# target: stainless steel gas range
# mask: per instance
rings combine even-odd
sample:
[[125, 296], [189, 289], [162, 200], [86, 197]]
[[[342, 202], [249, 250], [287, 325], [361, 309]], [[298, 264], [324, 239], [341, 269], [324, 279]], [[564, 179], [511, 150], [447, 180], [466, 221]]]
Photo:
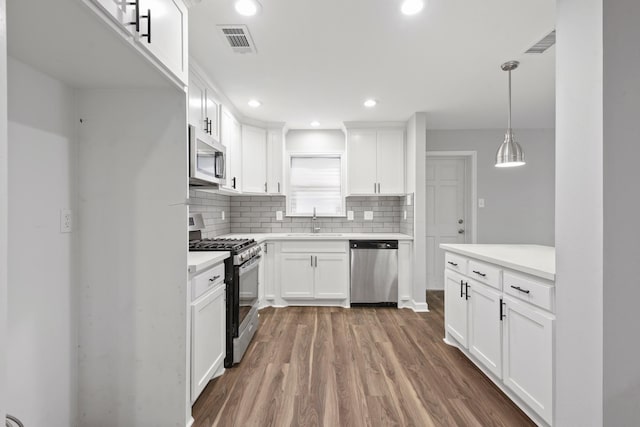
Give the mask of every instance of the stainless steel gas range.
[[261, 248], [253, 239], [227, 239], [223, 238], [209, 239], [200, 238], [204, 224], [201, 214], [189, 214], [189, 230], [190, 236], [189, 251], [230, 251], [232, 256], [225, 261], [226, 305], [226, 355], [224, 365], [227, 369], [240, 361], [259, 325], [258, 307], [258, 271]]

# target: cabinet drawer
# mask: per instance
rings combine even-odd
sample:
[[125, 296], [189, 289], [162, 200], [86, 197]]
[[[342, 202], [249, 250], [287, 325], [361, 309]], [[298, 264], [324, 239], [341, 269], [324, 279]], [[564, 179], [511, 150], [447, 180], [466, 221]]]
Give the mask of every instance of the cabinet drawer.
[[501, 269], [491, 265], [472, 260], [469, 259], [467, 275], [481, 282], [500, 290], [501, 288], [501, 275], [502, 271]]
[[462, 274], [467, 275], [467, 259], [461, 256], [449, 252], [445, 252], [445, 267], [451, 270], [456, 271]]
[[525, 301], [537, 306], [553, 312], [554, 308], [554, 286], [526, 276], [505, 271], [503, 280], [504, 286], [504, 293]]
[[348, 243], [344, 241], [283, 241], [281, 244], [281, 252], [284, 253], [346, 253]]
[[192, 279], [192, 301], [194, 301], [200, 296], [208, 290], [224, 282], [225, 276], [225, 266], [224, 262], [217, 265]]

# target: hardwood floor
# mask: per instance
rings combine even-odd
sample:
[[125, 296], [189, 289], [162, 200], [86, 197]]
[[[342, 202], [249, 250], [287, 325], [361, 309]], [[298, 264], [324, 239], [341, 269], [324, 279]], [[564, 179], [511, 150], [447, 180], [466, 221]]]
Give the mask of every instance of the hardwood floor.
[[458, 350], [443, 343], [443, 292], [428, 292], [430, 313], [416, 313], [407, 309], [399, 309], [306, 307], [268, 308], [260, 312], [261, 325], [241, 363], [208, 385], [194, 406], [195, 427], [228, 426], [507, 426], [534, 426], [531, 420], [520, 410]]

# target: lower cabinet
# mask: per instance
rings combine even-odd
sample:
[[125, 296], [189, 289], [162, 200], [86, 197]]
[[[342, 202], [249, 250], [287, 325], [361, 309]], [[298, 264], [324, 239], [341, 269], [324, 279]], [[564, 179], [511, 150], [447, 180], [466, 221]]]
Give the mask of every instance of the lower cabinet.
[[349, 292], [349, 257], [347, 242], [310, 241], [290, 242], [292, 241], [282, 242], [277, 256], [279, 268], [280, 297], [284, 300], [307, 302], [323, 300], [347, 302]]
[[225, 295], [225, 283], [221, 280], [212, 289], [207, 291], [191, 303], [191, 401], [194, 402], [211, 379], [222, 372], [225, 353], [225, 332], [226, 318]]
[[501, 384], [523, 402], [547, 425], [553, 425], [553, 332], [555, 317], [550, 310], [553, 306], [553, 284], [549, 282], [498, 268], [491, 286], [459, 272], [465, 272], [467, 261], [470, 265], [474, 262], [457, 256], [455, 267], [445, 267], [445, 331], [447, 338], [455, 340], [471, 360], [490, 373], [495, 381]]
[[505, 385], [539, 414], [544, 420], [550, 424], [552, 419], [553, 372], [552, 362], [553, 346], [553, 328], [554, 316], [529, 304], [505, 295], [504, 302], [504, 359], [503, 381]]

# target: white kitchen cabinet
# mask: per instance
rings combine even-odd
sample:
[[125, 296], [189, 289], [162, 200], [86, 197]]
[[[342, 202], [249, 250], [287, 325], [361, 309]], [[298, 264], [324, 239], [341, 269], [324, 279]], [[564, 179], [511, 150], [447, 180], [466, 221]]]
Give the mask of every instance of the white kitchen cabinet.
[[314, 286], [315, 274], [313, 261], [313, 255], [306, 253], [282, 253], [279, 258], [280, 268], [282, 272], [280, 279], [281, 291], [282, 298], [306, 299], [310, 299], [314, 298]]
[[344, 299], [348, 297], [349, 281], [349, 257], [345, 254], [316, 254], [314, 262], [314, 297], [318, 299]]
[[276, 249], [276, 243], [272, 242], [266, 242], [264, 245], [262, 264], [264, 268], [264, 298], [271, 303], [275, 300], [275, 293]]
[[226, 181], [223, 188], [232, 191], [239, 191], [240, 187], [241, 163], [241, 126], [229, 110], [223, 107], [221, 108], [221, 142], [226, 148], [226, 158], [225, 162], [226, 170]]
[[268, 193], [277, 195], [284, 194], [284, 171], [283, 167], [284, 145], [284, 135], [282, 129], [268, 129], [267, 163], [268, 176], [267, 177], [267, 187]]
[[504, 296], [504, 349], [503, 353], [504, 361], [504, 384], [533, 409], [548, 423], [552, 424], [553, 382], [553, 330], [554, 316], [527, 303], [518, 300], [509, 296]]
[[452, 271], [445, 269], [445, 325], [446, 331], [464, 347], [468, 348], [468, 309], [465, 280], [462, 276]]
[[135, 30], [135, 25], [128, 24], [135, 21], [135, 7], [132, 5], [128, 5], [124, 2], [120, 0], [91, 0], [96, 4], [108, 15], [111, 20], [127, 31], [133, 33]]
[[254, 193], [263, 194], [267, 193], [267, 134], [265, 129], [255, 127], [242, 124], [242, 184], [241, 188], [243, 193]]
[[148, 16], [144, 19], [141, 18], [139, 36], [138, 41], [171, 72], [183, 82], [187, 82], [188, 66], [188, 53], [187, 8], [182, 0], [139, 0], [140, 16]]
[[222, 281], [218, 286], [207, 292], [191, 304], [191, 402], [195, 401], [210, 380], [222, 369], [225, 352], [225, 329], [226, 323], [225, 292], [225, 285]]
[[349, 130], [347, 144], [348, 150], [348, 175], [349, 195], [396, 195], [405, 193], [404, 173], [405, 167], [404, 129], [367, 129], [365, 130]]
[[502, 378], [502, 323], [501, 313], [502, 293], [476, 281], [469, 280], [469, 322], [468, 347], [471, 354], [498, 378]]
[[188, 114], [188, 123], [196, 127], [197, 137], [210, 143], [220, 141], [221, 119], [221, 107], [220, 103], [216, 101], [213, 95], [214, 92], [198, 74], [193, 71], [189, 73], [189, 84], [188, 93], [189, 97]]

